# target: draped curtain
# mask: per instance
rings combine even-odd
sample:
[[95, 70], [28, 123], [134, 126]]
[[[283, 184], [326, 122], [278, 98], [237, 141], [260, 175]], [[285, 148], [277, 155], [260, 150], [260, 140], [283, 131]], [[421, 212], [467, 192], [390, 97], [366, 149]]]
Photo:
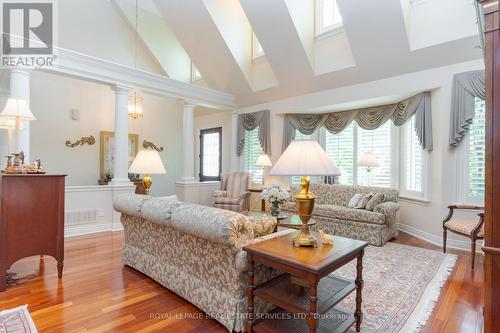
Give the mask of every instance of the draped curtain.
[[257, 127], [259, 127], [258, 133], [259, 141], [263, 150], [265, 154], [271, 155], [270, 132], [270, 110], [264, 110], [257, 112], [238, 115], [237, 142], [237, 155], [241, 156], [244, 147], [245, 139], [245, 131], [249, 131], [253, 130]]
[[432, 126], [430, 92], [424, 92], [397, 103], [386, 105], [346, 111], [328, 113], [324, 114], [289, 114], [285, 115], [283, 146], [283, 151], [295, 138], [296, 129], [302, 133], [308, 135], [312, 134], [317, 128], [324, 126], [331, 134], [338, 134], [351, 124], [354, 120], [362, 129], [372, 130], [381, 126], [389, 120], [392, 120], [395, 126], [401, 126], [406, 123], [411, 116], [416, 115], [415, 127], [421, 147], [429, 151], [433, 149]]
[[485, 100], [485, 74], [483, 70], [476, 70], [478, 71], [473, 71], [461, 73], [454, 75], [452, 87], [452, 95], [450, 119], [450, 132], [449, 143], [452, 148], [457, 147], [463, 139], [469, 129], [469, 127], [473, 120], [475, 112], [475, 97]]

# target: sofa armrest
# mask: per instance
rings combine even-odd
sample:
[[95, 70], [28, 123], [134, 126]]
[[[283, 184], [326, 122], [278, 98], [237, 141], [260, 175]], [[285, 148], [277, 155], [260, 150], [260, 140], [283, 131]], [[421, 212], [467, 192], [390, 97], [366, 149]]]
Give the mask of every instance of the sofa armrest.
[[380, 213], [386, 216], [386, 220], [388, 224], [394, 224], [396, 221], [396, 214], [400, 207], [400, 204], [395, 202], [384, 202], [374, 207], [373, 211], [379, 213]]
[[225, 197], [227, 196], [227, 192], [223, 190], [215, 190], [212, 195], [215, 198]]

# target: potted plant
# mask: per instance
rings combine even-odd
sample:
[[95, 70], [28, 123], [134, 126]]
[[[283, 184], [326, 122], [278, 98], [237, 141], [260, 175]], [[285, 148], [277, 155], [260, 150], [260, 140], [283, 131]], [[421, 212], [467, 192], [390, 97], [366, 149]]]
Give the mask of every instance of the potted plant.
[[263, 190], [261, 194], [261, 199], [268, 201], [271, 205], [271, 215], [277, 218], [280, 212], [280, 207], [286, 200], [290, 198], [290, 195], [288, 191], [277, 184], [275, 184]]

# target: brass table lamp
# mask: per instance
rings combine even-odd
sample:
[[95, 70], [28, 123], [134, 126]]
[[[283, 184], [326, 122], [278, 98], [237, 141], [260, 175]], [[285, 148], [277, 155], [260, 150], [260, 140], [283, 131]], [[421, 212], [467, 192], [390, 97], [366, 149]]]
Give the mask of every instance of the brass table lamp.
[[130, 173], [140, 174], [144, 174], [143, 183], [145, 190], [145, 194], [148, 195], [150, 194], [150, 188], [152, 184], [151, 174], [165, 174], [166, 172], [165, 168], [158, 152], [158, 151], [151, 149], [146, 149], [144, 150], [140, 150], [129, 169]]
[[309, 190], [310, 184], [309, 176], [339, 176], [340, 172], [321, 146], [316, 141], [308, 140], [298, 140], [292, 142], [287, 148], [271, 170], [270, 175], [277, 176], [301, 176], [301, 190], [295, 194], [296, 208], [302, 223], [301, 229], [293, 241], [293, 246], [312, 246], [316, 247], [318, 244], [317, 240], [311, 235], [308, 224], [313, 211], [316, 196]]

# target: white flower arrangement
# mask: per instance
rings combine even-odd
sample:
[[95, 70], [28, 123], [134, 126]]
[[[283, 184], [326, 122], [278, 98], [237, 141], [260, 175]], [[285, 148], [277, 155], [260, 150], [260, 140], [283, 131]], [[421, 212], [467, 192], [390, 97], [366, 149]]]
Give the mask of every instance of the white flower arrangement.
[[276, 202], [276, 203], [280, 205], [285, 201], [290, 198], [290, 194], [289, 191], [281, 187], [277, 184], [275, 184], [263, 190], [260, 196], [262, 200], [263, 199], [267, 201], [272, 204]]

